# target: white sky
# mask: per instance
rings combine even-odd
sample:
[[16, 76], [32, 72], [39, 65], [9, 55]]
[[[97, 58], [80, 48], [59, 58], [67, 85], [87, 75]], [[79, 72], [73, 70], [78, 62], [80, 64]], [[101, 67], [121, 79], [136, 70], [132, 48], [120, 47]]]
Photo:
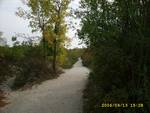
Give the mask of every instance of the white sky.
[[[31, 35], [36, 35], [34, 36], [40, 35], [37, 33], [31, 33], [31, 27], [30, 29], [29, 24], [27, 20], [23, 20], [22, 18], [16, 16], [15, 13], [16, 12], [18, 7], [22, 7], [24, 8], [26, 7], [22, 4], [21, 0], [0, 0], [0, 32], [1, 30], [4, 34], [4, 38], [5, 36], [7, 39], [8, 44], [12, 45], [11, 38], [11, 37], [15, 35], [17, 33], [23, 33]], [[76, 29], [75, 32], [73, 29], [69, 29], [68, 33], [67, 34], [71, 39], [72, 40], [69, 48], [81, 47], [85, 46], [83, 44], [81, 45], [78, 44], [82, 41], [80, 41], [75, 34], [76, 33]], [[81, 0], [74, 0], [71, 4], [70, 6], [75, 9], [78, 8], [79, 4], [79, 1]], [[76, 28], [79, 28], [79, 20], [77, 19], [72, 19], [70, 20], [77, 23]], [[68, 19], [69, 21], [69, 18]]]

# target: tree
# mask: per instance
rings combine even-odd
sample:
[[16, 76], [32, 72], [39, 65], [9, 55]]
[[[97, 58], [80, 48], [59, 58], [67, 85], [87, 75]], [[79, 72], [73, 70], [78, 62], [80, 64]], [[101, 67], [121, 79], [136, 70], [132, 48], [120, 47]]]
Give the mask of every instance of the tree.
[[[114, 0], [112, 3], [108, 0], [81, 0], [81, 7], [84, 15], [81, 16], [82, 22], [82, 27], [79, 33], [79, 37], [85, 41], [88, 45], [92, 52], [93, 62], [92, 71], [90, 78], [92, 78], [91, 82], [93, 86], [92, 92], [89, 98], [91, 99], [93, 105], [88, 105], [91, 107], [87, 109], [87, 112], [100, 113], [98, 112], [105, 113], [109, 111], [102, 109], [98, 110], [98, 109], [92, 106], [106, 102], [110, 103], [117, 102], [139, 103], [139, 102], [143, 103], [145, 107], [139, 110], [142, 112], [149, 113], [150, 108], [149, 103], [150, 101], [148, 97], [150, 91], [149, 76], [150, 62], [148, 59], [150, 52], [149, 45], [150, 41], [149, 36], [150, 38], [149, 32], [150, 33], [148, 18], [150, 8], [149, 7], [149, 1], [145, 0]], [[130, 110], [125, 110], [121, 109], [117, 110], [115, 109], [111, 109], [110, 113], [117, 113], [121, 112], [126, 113], [130, 112]], [[137, 112], [132, 110], [131, 109], [132, 113]]]
[[27, 0], [23, 1], [24, 4], [28, 6], [30, 10], [28, 11], [29, 10], [25, 11], [24, 9], [20, 8], [18, 8], [18, 12], [16, 12], [17, 15], [25, 19], [28, 19], [30, 22], [30, 27], [32, 28], [32, 32], [35, 32], [40, 31], [42, 34], [43, 49], [44, 51], [44, 57], [46, 57], [46, 48], [45, 48], [46, 46], [45, 35], [44, 33], [48, 24], [49, 24], [49, 17], [48, 17], [49, 15], [47, 13], [49, 9], [48, 10], [48, 5], [52, 3], [51, 2], [46, 0], [42, 1], [43, 0]]
[[54, 31], [53, 47], [53, 69], [55, 73], [56, 71], [56, 61], [57, 51], [58, 47], [63, 46], [60, 44], [63, 44], [66, 37], [65, 35], [66, 31], [65, 17], [67, 16], [67, 12], [68, 6], [70, 2], [70, 0], [54, 0], [53, 7], [52, 16], [52, 20], [54, 24], [53, 33]]
[[[19, 8], [19, 10], [17, 13], [17, 15], [26, 19], [29, 19], [30, 23], [30, 25], [32, 28], [32, 30], [33, 32], [38, 31], [42, 32], [42, 37], [44, 49], [45, 52], [46, 42], [47, 41], [53, 48], [53, 69], [55, 73], [56, 71], [56, 65], [57, 49], [63, 44], [66, 37], [65, 35], [66, 31], [65, 17], [67, 16], [67, 12], [68, 6], [70, 2], [70, 0], [30, 0], [26, 2], [26, 5], [30, 8], [30, 12], [24, 11], [23, 9]], [[47, 54], [43, 55], [46, 56], [46, 55]]]

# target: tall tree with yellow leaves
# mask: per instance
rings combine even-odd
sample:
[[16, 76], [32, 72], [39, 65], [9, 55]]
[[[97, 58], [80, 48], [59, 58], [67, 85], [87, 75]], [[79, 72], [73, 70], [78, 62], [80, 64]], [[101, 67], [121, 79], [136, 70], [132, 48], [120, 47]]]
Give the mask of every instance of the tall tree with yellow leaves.
[[66, 37], [65, 35], [66, 33], [66, 28], [67, 26], [65, 22], [65, 17], [68, 16], [68, 11], [67, 13], [69, 2], [70, 4], [71, 0], [25, 0], [24, 4], [25, 3], [28, 6], [30, 10], [28, 11], [26, 11], [21, 8], [18, 9], [17, 15], [24, 18], [24, 19], [28, 19], [30, 21], [30, 25], [32, 29], [33, 32], [39, 31], [42, 33], [42, 37], [44, 50], [44, 56], [46, 56], [45, 47], [45, 42], [47, 41], [53, 48], [53, 66], [54, 74], [56, 71], [56, 63], [57, 51], [59, 47], [63, 45]]

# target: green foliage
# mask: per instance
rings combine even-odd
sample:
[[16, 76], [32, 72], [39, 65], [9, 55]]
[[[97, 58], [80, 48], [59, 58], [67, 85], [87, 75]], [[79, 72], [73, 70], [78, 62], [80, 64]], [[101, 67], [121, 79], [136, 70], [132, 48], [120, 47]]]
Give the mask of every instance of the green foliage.
[[[128, 0], [115, 0], [112, 2], [105, 0], [81, 0], [81, 7], [85, 10], [82, 10], [84, 15], [81, 15], [82, 23], [82, 28], [79, 32], [80, 38], [84, 40], [92, 51], [92, 73], [90, 76], [90, 80], [89, 85], [92, 85], [87, 90], [88, 95], [86, 99], [88, 100], [85, 107], [85, 113], [109, 113], [130, 113], [137, 113], [137, 110], [129, 109], [110, 109], [96, 108], [95, 106], [99, 104], [100, 105], [103, 103], [143, 103], [145, 107], [138, 109], [138, 111], [146, 113], [150, 113], [150, 107], [149, 105], [150, 101], [149, 96], [150, 90], [149, 75], [150, 65], [150, 61], [148, 57], [150, 57], [150, 49], [149, 45], [150, 41], [149, 36], [150, 30], [148, 26], [150, 25], [148, 20], [149, 16], [149, 2], [145, 0], [144, 1]], [[88, 58], [86, 55], [84, 59]]]
[[13, 42], [17, 40], [17, 37], [12, 37], [12, 40]]
[[66, 49], [66, 56], [64, 60], [64, 62], [61, 66], [64, 68], [71, 68], [73, 65], [74, 64], [77, 62], [79, 57], [81, 57], [81, 56], [83, 52], [83, 50], [81, 49], [68, 49], [70, 50]]
[[0, 79], [1, 83], [10, 77], [14, 76], [17, 72], [17, 67], [19, 66], [17, 66], [19, 62], [19, 60], [23, 58], [24, 56], [25, 47], [18, 46], [12, 47], [2, 46], [4, 47], [0, 47], [0, 65], [1, 63], [0, 68]]
[[30, 49], [25, 52], [25, 57], [19, 61], [22, 63], [17, 65], [20, 67], [20, 72], [16, 77], [13, 88], [16, 89], [16, 88], [20, 88], [26, 85], [29, 85], [42, 82], [42, 81], [50, 79], [55, 77], [57, 76], [53, 74], [52, 68], [50, 63], [43, 58], [43, 53], [41, 51], [41, 47], [31, 47]]
[[84, 52], [82, 54], [81, 59], [82, 57], [82, 62], [84, 66], [92, 68], [92, 53], [90, 49], [88, 48], [83, 50]]
[[14, 59], [11, 57], [11, 53], [8, 47], [0, 47], [0, 83], [1, 83], [8, 77], [6, 76], [10, 76], [11, 75], [10, 64], [12, 64], [11, 60], [12, 61], [11, 59]]
[[[52, 70], [52, 66], [50, 59], [49, 61], [44, 59], [43, 54], [42, 47], [40, 46], [34, 46], [23, 43], [25, 44], [17, 46], [11, 47], [0, 47], [0, 81], [1, 83], [8, 79], [10, 77], [16, 77], [15, 81], [14, 82], [13, 88], [16, 89], [23, 87], [24, 87], [27, 85], [32, 85], [36, 83], [39, 83], [45, 80], [54, 78], [58, 76], [59, 75], [54, 74]], [[59, 71], [58, 69], [57, 71]]]

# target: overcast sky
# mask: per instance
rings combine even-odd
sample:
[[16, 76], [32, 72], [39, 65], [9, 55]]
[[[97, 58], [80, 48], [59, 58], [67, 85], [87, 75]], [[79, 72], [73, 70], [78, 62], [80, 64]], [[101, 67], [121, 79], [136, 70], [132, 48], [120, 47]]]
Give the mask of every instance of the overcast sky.
[[[0, 0], [0, 32], [1, 30], [4, 34], [4, 37], [8, 38], [7, 39], [8, 44], [11, 44], [11, 37], [15, 35], [17, 33], [23, 33], [31, 35], [34, 35], [36, 36], [40, 34], [36, 33], [34, 33], [32, 34], [31, 31], [31, 27], [30, 29], [29, 24], [27, 20], [23, 20], [23, 19], [16, 16], [15, 13], [16, 12], [18, 7], [23, 7], [23, 8], [27, 7], [23, 5], [21, 1], [22, 0]], [[82, 41], [78, 41], [80, 40], [75, 35], [76, 31], [74, 31], [71, 29], [70, 29], [67, 34], [72, 40], [71, 45], [70, 43], [70, 48], [80, 47], [84, 46], [83, 44], [81, 45], [78, 44]], [[74, 8], [78, 8], [79, 5], [79, 1], [81, 0], [74, 0], [71, 4], [70, 6]], [[72, 19], [73, 22], [77, 22], [79, 25], [79, 20], [76, 20]], [[80, 25], [75, 26], [78, 28], [79, 26]]]

